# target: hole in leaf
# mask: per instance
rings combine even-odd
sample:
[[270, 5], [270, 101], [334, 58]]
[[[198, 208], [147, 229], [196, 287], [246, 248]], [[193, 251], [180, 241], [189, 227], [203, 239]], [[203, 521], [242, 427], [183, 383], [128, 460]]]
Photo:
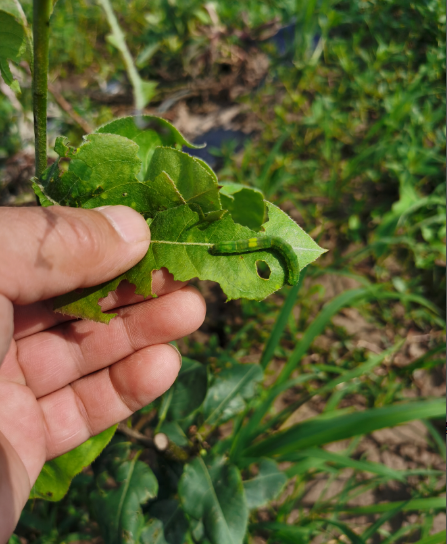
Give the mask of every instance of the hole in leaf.
[[259, 277], [266, 280], [269, 279], [270, 275], [271, 275], [271, 271], [269, 266], [265, 261], [259, 260], [260, 261], [256, 261], [256, 263], [257, 273]]

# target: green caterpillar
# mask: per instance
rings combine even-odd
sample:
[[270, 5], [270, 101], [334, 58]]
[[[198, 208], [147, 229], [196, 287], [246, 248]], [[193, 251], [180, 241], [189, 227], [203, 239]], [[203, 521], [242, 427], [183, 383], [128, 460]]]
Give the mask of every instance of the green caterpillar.
[[213, 254], [237, 253], [250, 252], [265, 249], [273, 249], [279, 252], [285, 260], [287, 267], [287, 284], [294, 285], [298, 282], [300, 273], [298, 258], [291, 245], [282, 238], [273, 236], [266, 236], [264, 237], [259, 237], [242, 240], [221, 242], [211, 246], [210, 251]]

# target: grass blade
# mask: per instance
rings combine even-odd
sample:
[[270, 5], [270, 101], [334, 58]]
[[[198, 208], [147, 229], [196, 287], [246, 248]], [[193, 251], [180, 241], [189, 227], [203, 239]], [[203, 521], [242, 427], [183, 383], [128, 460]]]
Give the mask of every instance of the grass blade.
[[394, 509], [384, 512], [382, 516], [377, 520], [362, 534], [362, 538], [363, 538], [365, 542], [375, 534], [381, 526], [393, 517], [398, 513], [404, 508], [405, 504], [398, 504]]
[[446, 530], [445, 530], [435, 534], [418, 541], [418, 542], [414, 544], [444, 544], [446, 541]]
[[305, 276], [307, 269], [306, 268], [301, 272], [299, 282], [291, 288], [283, 305], [277, 320], [276, 321], [274, 327], [263, 352], [260, 363], [264, 370], [272, 358], [275, 350], [279, 343], [288, 321], [289, 316], [294, 306]]
[[[351, 468], [354, 470], [376, 474], [387, 478], [391, 480], [405, 481], [405, 475], [406, 471], [399, 471], [382, 464], [368, 461], [359, 460], [355, 460], [340, 454], [331, 452], [317, 448], [312, 448], [296, 454], [297, 459], [301, 460], [303, 456], [304, 456], [314, 459], [323, 460], [332, 463], [338, 467], [343, 468]], [[287, 460], [291, 460], [290, 455]]]
[[247, 457], [270, 455], [282, 455], [302, 449], [329, 443], [359, 435], [366, 434], [385, 427], [393, 427], [417, 419], [425, 419], [441, 417], [445, 414], [445, 404], [442, 398], [429, 401], [403, 403], [357, 412], [336, 417], [330, 419], [318, 417], [308, 420], [277, 433], [247, 448], [244, 452]]
[[347, 508], [337, 509], [338, 512], [360, 515], [366, 514], [378, 514], [394, 510], [401, 506], [401, 510], [406, 512], [411, 511], [425, 511], [434, 509], [435, 510], [445, 510], [446, 506], [446, 497], [432, 497], [427, 498], [415, 499], [407, 501], [401, 501], [377, 504], [361, 507]]
[[325, 520], [321, 520], [324, 524], [328, 524], [338, 528], [341, 532], [349, 538], [352, 544], [366, 544], [366, 540], [355, 533], [345, 524], [334, 520], [329, 520], [323, 519]]
[[333, 316], [342, 308], [353, 304], [368, 295], [369, 291], [363, 288], [359, 288], [343, 292], [324, 306], [322, 310], [307, 329], [303, 337], [291, 355], [288, 361], [282, 371], [277, 381], [278, 385], [286, 381], [289, 377], [309, 348], [316, 337], [322, 333]]

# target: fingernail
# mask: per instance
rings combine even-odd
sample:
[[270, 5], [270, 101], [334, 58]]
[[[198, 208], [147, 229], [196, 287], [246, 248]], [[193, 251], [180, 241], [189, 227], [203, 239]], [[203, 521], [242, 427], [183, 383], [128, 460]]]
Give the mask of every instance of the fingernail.
[[131, 208], [126, 206], [119, 205], [117, 206], [105, 206], [94, 209], [105, 216], [126, 243], [135, 243], [148, 240], [150, 236], [148, 226], [143, 216]]
[[176, 346], [172, 343], [167, 344], [174, 349], [177, 353], [179, 358], [180, 368], [181, 370], [182, 364], [182, 356], [180, 352]]

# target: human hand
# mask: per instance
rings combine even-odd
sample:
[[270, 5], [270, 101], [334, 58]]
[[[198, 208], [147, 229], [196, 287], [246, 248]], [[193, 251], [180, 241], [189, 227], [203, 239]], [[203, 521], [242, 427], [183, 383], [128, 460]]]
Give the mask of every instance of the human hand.
[[146, 254], [150, 239], [149, 229], [141, 215], [124, 206], [106, 207], [95, 211], [54, 206], [49, 208], [0, 208], [0, 522], [0, 544], [5, 543], [13, 531], [33, 485], [45, 462], [70, 450], [151, 402], [169, 388], [177, 376], [181, 363], [179, 354], [168, 342], [191, 333], [201, 325], [205, 312], [205, 304], [200, 294], [194, 289], [174, 280], [166, 270], [154, 272], [153, 287], [159, 298], [145, 300], [135, 295], [133, 286], [124, 283], [101, 303], [103, 309], [121, 308], [109, 325], [72, 319], [53, 312], [50, 298], [80, 288], [95, 285], [116, 277], [135, 264]]

